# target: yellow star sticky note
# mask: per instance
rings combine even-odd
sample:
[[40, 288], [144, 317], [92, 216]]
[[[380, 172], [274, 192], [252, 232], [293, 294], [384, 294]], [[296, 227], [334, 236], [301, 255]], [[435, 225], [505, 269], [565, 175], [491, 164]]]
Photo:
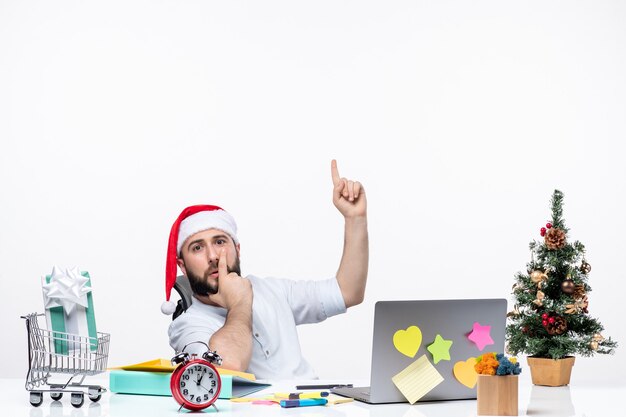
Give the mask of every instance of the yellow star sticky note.
[[429, 361], [424, 354], [421, 357], [399, 373], [392, 377], [392, 381], [410, 403], [413, 404], [429, 392], [444, 380], [444, 379]]
[[450, 340], [443, 339], [441, 335], [437, 333], [435, 340], [432, 344], [427, 347], [427, 349], [433, 356], [433, 360], [436, 365], [440, 360], [451, 360], [449, 351], [454, 341]]

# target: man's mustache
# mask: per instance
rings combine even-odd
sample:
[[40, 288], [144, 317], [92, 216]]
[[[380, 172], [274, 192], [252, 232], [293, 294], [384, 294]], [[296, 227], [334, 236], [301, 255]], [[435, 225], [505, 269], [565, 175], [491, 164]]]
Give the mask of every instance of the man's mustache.
[[[214, 269], [208, 268], [205, 272], [203, 276], [204, 280], [207, 280], [211, 274], [212, 274], [218, 271], [218, 269]], [[231, 272], [230, 270], [229, 272]]]
[[[210, 276], [212, 274], [219, 271], [219, 269], [217, 268], [210, 268], [210, 267], [204, 272], [203, 277], [206, 281]], [[237, 268], [236, 267], [232, 268], [229, 266], [227, 266], [227, 273], [237, 272]]]

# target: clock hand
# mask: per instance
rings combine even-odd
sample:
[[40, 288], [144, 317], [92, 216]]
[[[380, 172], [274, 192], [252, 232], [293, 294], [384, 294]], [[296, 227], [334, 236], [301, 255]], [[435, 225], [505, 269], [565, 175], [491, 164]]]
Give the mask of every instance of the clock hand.
[[205, 387], [205, 386], [200, 384], [199, 386], [204, 389], [208, 392], [209, 392], [209, 389]]

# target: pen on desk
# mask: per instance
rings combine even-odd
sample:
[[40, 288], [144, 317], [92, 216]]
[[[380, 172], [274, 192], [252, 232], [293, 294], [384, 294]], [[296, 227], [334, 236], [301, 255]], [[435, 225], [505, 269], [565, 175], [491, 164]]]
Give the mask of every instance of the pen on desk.
[[276, 398], [287, 399], [292, 399], [290, 400], [299, 399], [311, 399], [311, 398], [315, 399], [329, 396], [329, 392], [325, 391], [318, 391], [316, 392], [306, 392], [284, 393], [276, 393], [274, 394]]
[[354, 384], [326, 384], [324, 385], [297, 385], [296, 388], [297, 390], [312, 389], [322, 389], [343, 388], [352, 388]]
[[308, 399], [286, 400], [280, 400], [280, 406], [284, 408], [289, 408], [309, 406], [323, 405], [327, 405], [328, 400], [324, 398], [320, 398], [316, 399]]

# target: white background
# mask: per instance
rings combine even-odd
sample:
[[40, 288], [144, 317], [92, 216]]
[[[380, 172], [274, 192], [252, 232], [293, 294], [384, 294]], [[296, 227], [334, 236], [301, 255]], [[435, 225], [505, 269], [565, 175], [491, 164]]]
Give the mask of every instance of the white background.
[[[4, 338], [0, 346], [3, 376], [23, 376], [27, 368], [26, 330], [20, 315], [43, 309], [40, 278], [54, 266], [78, 266], [92, 275], [98, 329], [112, 334], [109, 366], [171, 356], [167, 338], [168, 318], [158, 310], [164, 298], [164, 268], [168, 230], [183, 206], [202, 203], [220, 204], [235, 216], [240, 228], [243, 273], [314, 280], [335, 274], [342, 249], [343, 223], [331, 200], [330, 159], [337, 158], [341, 174], [362, 181], [368, 196], [371, 258], [366, 302], [342, 316], [299, 329], [304, 352], [322, 378], [369, 377], [373, 307], [377, 300], [509, 297], [515, 274], [529, 261], [528, 245], [549, 218], [549, 199], [555, 187], [565, 192], [565, 218], [571, 237], [586, 244], [591, 273], [590, 313], [606, 326], [605, 334], [625, 344], [624, 315], [625, 190], [624, 139], [626, 128], [626, 3], [619, 1], [225, 1], [0, 1], [0, 313]], [[578, 359], [572, 380], [621, 380], [625, 363], [623, 349], [614, 356]]]

